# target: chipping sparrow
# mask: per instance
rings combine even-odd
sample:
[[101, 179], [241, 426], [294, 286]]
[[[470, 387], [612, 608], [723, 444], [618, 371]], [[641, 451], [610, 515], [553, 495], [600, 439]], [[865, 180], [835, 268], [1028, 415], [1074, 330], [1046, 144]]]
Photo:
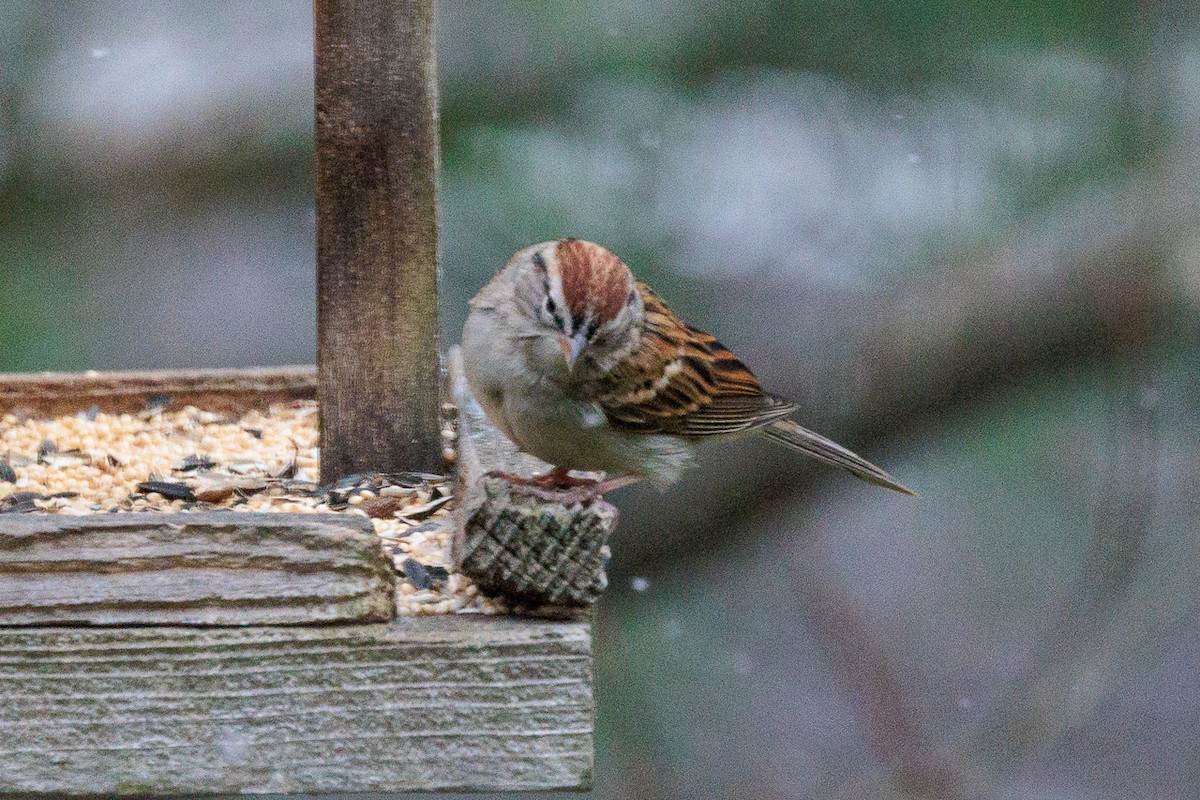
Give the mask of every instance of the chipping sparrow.
[[[610, 251], [594, 243], [568, 238], [533, 245], [517, 252], [508, 263], [473, 299], [463, 333], [463, 364], [469, 386], [491, 421], [522, 450], [556, 467], [549, 474], [519, 481], [543, 489], [574, 489], [563, 502], [595, 496], [643, 477], [663, 486], [677, 480], [700, 441], [752, 430], [873, 484], [912, 495], [889, 474], [841, 446], [786, 419], [797, 407], [790, 401], [763, 391], [755, 376], [713, 337], [685, 324]], [[599, 482], [570, 477], [569, 469], [607, 472], [611, 477]]]

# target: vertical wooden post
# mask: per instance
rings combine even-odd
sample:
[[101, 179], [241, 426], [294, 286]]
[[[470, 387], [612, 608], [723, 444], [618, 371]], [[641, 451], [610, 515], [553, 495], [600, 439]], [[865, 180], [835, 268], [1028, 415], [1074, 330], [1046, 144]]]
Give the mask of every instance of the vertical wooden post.
[[436, 188], [438, 142], [432, 0], [315, 0], [315, 113], [318, 303], [318, 391], [320, 407], [321, 479], [326, 482], [356, 471], [440, 470], [439, 391]]

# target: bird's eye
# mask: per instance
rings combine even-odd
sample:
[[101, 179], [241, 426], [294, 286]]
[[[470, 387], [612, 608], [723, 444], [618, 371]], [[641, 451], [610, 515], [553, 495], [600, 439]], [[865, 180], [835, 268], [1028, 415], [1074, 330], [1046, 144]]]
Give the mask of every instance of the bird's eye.
[[545, 303], [543, 304], [543, 308], [547, 315], [552, 318], [554, 323], [560, 330], [564, 330], [564, 321], [562, 316], [559, 312], [556, 302], [551, 297], [547, 296]]

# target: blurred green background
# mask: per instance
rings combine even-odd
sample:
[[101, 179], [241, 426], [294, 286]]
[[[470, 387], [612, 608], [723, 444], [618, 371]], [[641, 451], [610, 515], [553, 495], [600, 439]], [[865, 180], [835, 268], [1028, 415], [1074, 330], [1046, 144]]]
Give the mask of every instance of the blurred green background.
[[[521, 245], [569, 234], [597, 240], [617, 252], [693, 323], [713, 331], [774, 389], [801, 402], [804, 422], [855, 447], [922, 493], [912, 501], [816, 468], [755, 442], [713, 446], [679, 488], [625, 490], [611, 579], [597, 622], [598, 798], [1176, 798], [1200, 796], [1200, 248], [1200, 29], [1191, 3], [878, 2], [441, 0], [438, 23], [444, 159], [441, 186], [445, 333], [456, 342], [466, 299]], [[311, 5], [305, 2], [0, 2], [0, 372], [312, 362], [315, 346]]]

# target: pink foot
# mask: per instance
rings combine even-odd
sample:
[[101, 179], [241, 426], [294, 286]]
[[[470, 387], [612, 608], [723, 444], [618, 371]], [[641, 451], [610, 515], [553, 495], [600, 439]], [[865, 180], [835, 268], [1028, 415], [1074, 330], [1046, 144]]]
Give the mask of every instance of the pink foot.
[[605, 494], [616, 489], [636, 482], [638, 478], [631, 476], [615, 476], [599, 481], [593, 481], [589, 484], [558, 492], [554, 501], [562, 505], [567, 506], [578, 504], [586, 504], [598, 499], [602, 499]]
[[532, 477], [525, 477], [497, 470], [487, 473], [488, 476], [501, 478], [512, 484], [522, 487], [523, 492], [547, 501], [563, 505], [583, 504], [602, 497], [606, 493], [635, 482], [638, 478], [631, 476], [616, 476], [597, 481], [592, 479], [570, 476], [568, 469], [556, 468], [550, 472]]

